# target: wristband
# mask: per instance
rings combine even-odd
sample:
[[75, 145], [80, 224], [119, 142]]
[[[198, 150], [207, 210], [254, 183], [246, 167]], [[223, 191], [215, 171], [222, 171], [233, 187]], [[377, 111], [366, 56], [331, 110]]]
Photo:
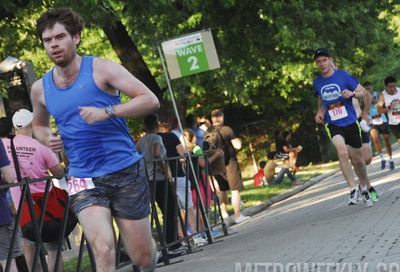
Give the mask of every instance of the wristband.
[[113, 106], [110, 105], [108, 106], [104, 109], [107, 115], [111, 118], [117, 117], [116, 116], [116, 112]]

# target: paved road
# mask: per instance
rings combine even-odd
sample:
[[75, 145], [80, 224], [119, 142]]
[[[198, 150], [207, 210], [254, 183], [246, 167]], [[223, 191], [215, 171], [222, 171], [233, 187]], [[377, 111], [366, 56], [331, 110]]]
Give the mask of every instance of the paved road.
[[362, 204], [351, 206], [347, 205], [348, 190], [342, 176], [339, 172], [291, 198], [276, 204], [256, 215], [249, 222], [229, 228], [230, 235], [217, 240], [215, 244], [206, 246], [197, 252], [173, 259], [174, 264], [159, 267], [156, 271], [193, 272], [207, 271], [211, 272], [266, 271], [360, 271], [389, 271], [400, 271], [400, 152], [397, 147], [395, 158], [397, 168], [393, 171], [379, 169], [379, 161], [375, 159], [368, 169], [369, 175], [380, 196], [379, 202], [373, 207], [367, 208]]

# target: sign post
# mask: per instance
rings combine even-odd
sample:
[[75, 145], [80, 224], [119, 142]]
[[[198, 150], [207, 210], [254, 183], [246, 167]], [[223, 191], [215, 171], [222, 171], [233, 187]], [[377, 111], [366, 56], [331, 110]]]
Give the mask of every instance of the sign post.
[[[175, 79], [207, 71], [212, 69], [216, 69], [220, 67], [218, 57], [210, 30], [206, 30], [178, 37], [161, 43], [161, 47], [158, 45], [158, 49], [167, 83], [169, 94], [170, 94], [174, 110], [178, 123], [179, 129], [183, 131], [182, 125], [171, 86], [170, 79]], [[213, 243], [213, 239], [211, 235], [209, 221], [206, 215], [203, 201], [200, 196], [199, 202], [203, 217], [203, 221], [205, 225], [206, 233], [209, 243]], [[188, 156], [190, 166], [193, 173], [195, 173], [192, 160], [190, 156]], [[194, 175], [197, 193], [199, 194], [198, 182], [196, 176]], [[184, 139], [184, 145], [186, 149], [186, 142]], [[224, 232], [226, 232], [226, 228], [224, 226]], [[164, 52], [165, 60], [163, 54]]]

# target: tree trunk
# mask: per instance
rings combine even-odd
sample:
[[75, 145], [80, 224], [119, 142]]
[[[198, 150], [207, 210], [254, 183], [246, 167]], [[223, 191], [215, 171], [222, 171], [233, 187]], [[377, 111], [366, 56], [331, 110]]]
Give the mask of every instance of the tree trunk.
[[145, 63], [142, 57], [133, 41], [129, 35], [125, 27], [122, 22], [118, 20], [113, 24], [108, 24], [107, 26], [103, 26], [103, 30], [108, 38], [114, 50], [121, 61], [123, 66], [147, 86], [150, 90], [154, 92], [159, 99], [163, 98], [162, 97], [162, 91], [151, 73]]

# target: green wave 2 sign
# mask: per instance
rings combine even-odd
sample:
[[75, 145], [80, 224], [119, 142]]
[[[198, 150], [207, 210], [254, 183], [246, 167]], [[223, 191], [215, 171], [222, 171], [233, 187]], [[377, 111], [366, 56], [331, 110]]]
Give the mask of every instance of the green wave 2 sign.
[[166, 60], [168, 72], [171, 79], [174, 79], [190, 75], [199, 73], [213, 69], [219, 68], [220, 66], [214, 43], [212, 37], [211, 31], [200, 31], [202, 32], [193, 33], [166, 41], [161, 44]]

